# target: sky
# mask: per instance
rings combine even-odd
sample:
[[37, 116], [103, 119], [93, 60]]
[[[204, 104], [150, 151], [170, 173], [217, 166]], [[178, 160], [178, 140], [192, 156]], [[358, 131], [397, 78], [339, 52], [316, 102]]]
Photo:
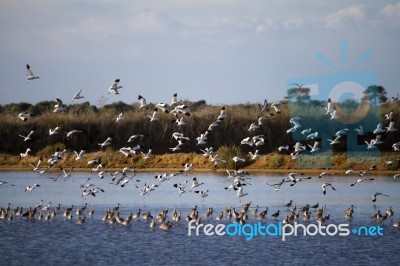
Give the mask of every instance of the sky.
[[[288, 81], [306, 77], [369, 70], [376, 74], [376, 83], [385, 87], [389, 97], [394, 96], [400, 91], [397, 84], [400, 59], [400, 1], [350, 0], [327, 1], [255, 0], [166, 0], [162, 1], [142, 0], [74, 0], [68, 1], [48, 0], [0, 1], [0, 104], [23, 102], [35, 103], [60, 98], [67, 104], [71, 103], [73, 95], [81, 89], [85, 99], [76, 102], [88, 101], [93, 105], [98, 105], [102, 99], [107, 99], [107, 103], [122, 101], [129, 104], [136, 102], [139, 94], [145, 97], [148, 102], [170, 102], [173, 94], [177, 92], [180, 99], [195, 101], [204, 100], [210, 104], [235, 104], [282, 100], [286, 95]], [[118, 77], [121, 81], [120, 95], [108, 94], [108, 88]], [[39, 79], [26, 82], [26, 66], [27, 62]], [[346, 43], [345, 58], [341, 53], [340, 44]], [[359, 64], [354, 64], [364, 54], [370, 55]]]

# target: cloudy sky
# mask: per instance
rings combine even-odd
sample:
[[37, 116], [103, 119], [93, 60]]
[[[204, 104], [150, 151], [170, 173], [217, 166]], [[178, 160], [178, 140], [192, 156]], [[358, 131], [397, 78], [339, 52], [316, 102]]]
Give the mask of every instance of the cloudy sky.
[[[352, 0], [340, 1], [238, 0], [169, 0], [160, 1], [100, 0], [94, 1], [20, 0], [0, 2], [0, 104], [15, 102], [27, 102], [34, 103], [59, 97], [69, 104], [74, 93], [81, 89], [85, 99], [96, 105], [101, 97], [107, 97], [109, 102], [122, 100], [127, 103], [136, 102], [139, 93], [152, 102], [169, 102], [173, 93], [177, 92], [180, 98], [196, 101], [203, 99], [212, 104], [250, 103], [261, 102], [265, 97], [270, 101], [282, 99], [286, 95], [287, 81], [295, 78], [369, 69], [376, 73], [377, 83], [385, 87], [391, 97], [399, 91], [398, 82], [400, 58], [400, 1]], [[121, 95], [107, 95], [108, 89], [115, 78], [121, 78]], [[39, 79], [26, 83], [26, 71], [25, 66], [28, 62]], [[342, 61], [339, 46], [341, 40], [347, 43], [346, 56]], [[360, 64], [354, 64], [367, 50], [370, 56]], [[316, 58], [316, 54], [323, 54], [332, 64], [324, 63]]]

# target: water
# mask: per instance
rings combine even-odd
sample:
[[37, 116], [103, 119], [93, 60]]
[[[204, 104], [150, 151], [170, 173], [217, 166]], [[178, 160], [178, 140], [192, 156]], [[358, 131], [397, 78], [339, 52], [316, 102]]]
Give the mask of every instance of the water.
[[[326, 264], [331, 265], [348, 263], [360, 265], [389, 264], [396, 264], [400, 257], [396, 247], [400, 242], [400, 230], [392, 226], [393, 222], [400, 221], [400, 208], [399, 181], [390, 176], [375, 176], [375, 180], [362, 182], [353, 187], [349, 186], [356, 177], [331, 176], [320, 179], [316, 177], [299, 183], [292, 187], [285, 183], [278, 192], [265, 184], [280, 181], [284, 176], [276, 175], [252, 174], [243, 190], [249, 194], [239, 201], [235, 192], [225, 190], [231, 183], [226, 174], [204, 173], [191, 173], [187, 175], [173, 177], [169, 180], [162, 183], [147, 196], [141, 197], [139, 189], [145, 184], [158, 183], [154, 176], [162, 173], [140, 173], [132, 180], [124, 188], [111, 184], [111, 176], [100, 180], [95, 174], [74, 172], [65, 182], [63, 176], [55, 182], [45, 176], [41, 176], [30, 172], [0, 172], [0, 180], [7, 181], [16, 186], [0, 185], [0, 206], [6, 207], [8, 203], [12, 204], [10, 208], [36, 206], [42, 199], [45, 206], [51, 200], [53, 208], [60, 203], [62, 210], [72, 205], [81, 206], [88, 202], [86, 213], [87, 221], [82, 225], [77, 225], [75, 211], [73, 220], [68, 220], [60, 214], [52, 220], [47, 221], [31, 220], [17, 216], [10, 222], [0, 219], [0, 265], [60, 265], [83, 264], [87, 265], [132, 264], [165, 264], [182, 265], [193, 264], [218, 265], [271, 263], [276, 264]], [[281, 237], [263, 236], [255, 236], [248, 242], [244, 236], [207, 236], [201, 231], [199, 236], [188, 236], [188, 226], [185, 217], [196, 204], [202, 217], [209, 206], [214, 208], [214, 217], [222, 210], [230, 206], [240, 209], [243, 203], [251, 202], [252, 207], [259, 205], [260, 209], [269, 208], [267, 218], [262, 224], [278, 224], [270, 215], [277, 210], [281, 211], [280, 220], [289, 212], [284, 206], [290, 199], [300, 207], [307, 204], [325, 206], [327, 212], [331, 217], [327, 224], [349, 223], [349, 229], [358, 228], [363, 225], [370, 227], [378, 224], [370, 217], [380, 209], [383, 213], [392, 205], [395, 215], [378, 225], [383, 228], [383, 236], [359, 236], [351, 233], [347, 236], [288, 236], [286, 241], [282, 241]], [[182, 220], [168, 231], [163, 231], [158, 228], [150, 229], [149, 222], [142, 219], [135, 219], [129, 226], [105, 224], [101, 219], [107, 209], [114, 207], [119, 203], [120, 207], [119, 211], [122, 217], [141, 208], [143, 212], [150, 211], [154, 216], [165, 208], [169, 209], [168, 218], [175, 206], [182, 215]], [[98, 193], [96, 197], [82, 197], [79, 183], [83, 183], [90, 176], [90, 182], [104, 189], [104, 193]], [[202, 201], [199, 195], [189, 191], [193, 176], [205, 184], [197, 188], [202, 190], [209, 189], [209, 196]], [[180, 196], [173, 184], [188, 179], [187, 192]], [[352, 203], [354, 207], [354, 219], [349, 222], [343, 216], [344, 212]], [[336, 189], [327, 188], [327, 194], [323, 196], [321, 186], [323, 182], [331, 182]], [[371, 201], [371, 195], [376, 192], [382, 192], [390, 197], [379, 196], [374, 206]], [[34, 183], [42, 185], [31, 192], [25, 192], [25, 187]], [[248, 223], [253, 224], [258, 222], [250, 213]], [[87, 212], [92, 207], [95, 211], [93, 218], [88, 216]], [[316, 224], [314, 218], [309, 222], [300, 221], [303, 225]], [[215, 220], [209, 221], [203, 218], [203, 223], [218, 224]], [[225, 218], [222, 223], [229, 224]]]

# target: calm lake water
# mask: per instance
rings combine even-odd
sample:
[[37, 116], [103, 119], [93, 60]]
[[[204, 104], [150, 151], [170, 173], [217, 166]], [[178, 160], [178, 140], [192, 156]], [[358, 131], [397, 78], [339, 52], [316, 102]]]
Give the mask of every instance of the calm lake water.
[[[191, 173], [174, 177], [162, 183], [158, 183], [154, 176], [163, 173], [138, 173], [124, 188], [111, 183], [110, 175], [100, 180], [96, 174], [74, 172], [66, 181], [62, 176], [55, 182], [46, 176], [56, 177], [56, 174], [40, 175], [30, 172], [0, 172], [0, 179], [14, 185], [3, 184], [0, 188], [0, 206], [5, 207], [11, 202], [11, 209], [21, 206], [25, 209], [40, 204], [42, 199], [44, 207], [52, 201], [51, 208], [61, 203], [60, 213], [52, 220], [28, 220], [22, 217], [15, 217], [12, 221], [0, 220], [0, 251], [1, 265], [61, 265], [82, 264], [86, 265], [133, 264], [160, 264], [183, 265], [193, 264], [214, 265], [253, 264], [316, 264], [397, 265], [399, 260], [400, 229], [391, 225], [400, 220], [400, 180], [394, 180], [392, 176], [372, 176], [375, 180], [362, 182], [352, 187], [349, 185], [358, 177], [330, 176], [319, 179], [315, 174], [312, 179], [299, 182], [293, 187], [286, 183], [277, 192], [265, 182], [274, 183], [280, 181], [286, 175], [251, 174], [243, 191], [249, 194], [239, 200], [235, 191], [224, 190], [233, 182], [225, 173]], [[203, 224], [230, 224], [226, 218], [219, 222], [214, 219], [208, 220], [203, 216], [209, 206], [214, 208], [214, 217], [229, 206], [240, 210], [242, 204], [251, 202], [248, 223], [253, 225], [259, 221], [251, 214], [257, 204], [261, 209], [270, 208], [262, 225], [279, 224], [270, 215], [280, 209], [279, 222], [289, 213], [288, 208], [282, 206], [292, 199], [298, 208], [307, 204], [323, 206], [330, 219], [324, 224], [348, 224], [349, 230], [380, 225], [383, 235], [358, 235], [351, 232], [348, 236], [302, 236], [288, 236], [284, 242], [280, 236], [255, 236], [247, 242], [246, 236], [206, 236], [201, 230], [199, 236], [188, 236], [188, 225], [185, 218], [193, 207], [197, 205]], [[119, 212], [123, 218], [141, 208], [143, 212], [150, 211], [154, 217], [167, 207], [169, 220], [174, 207], [182, 214], [182, 220], [167, 231], [149, 227], [149, 221], [135, 218], [129, 226], [106, 224], [101, 218], [107, 209], [115, 207], [120, 204]], [[62, 216], [62, 211], [72, 205], [83, 206], [86, 202], [88, 206], [85, 212], [86, 222], [81, 225], [76, 224], [77, 214], [71, 221]], [[106, 191], [82, 198], [80, 184], [86, 181], [91, 176], [90, 182]], [[204, 190], [209, 189], [209, 196], [202, 200], [199, 194], [189, 191], [193, 177], [204, 183], [198, 189]], [[384, 214], [391, 205], [395, 214], [380, 224], [370, 217], [379, 210]], [[146, 184], [159, 184], [154, 191], [143, 197], [137, 187], [141, 188]], [[173, 184], [188, 180], [187, 191], [180, 196]], [[353, 218], [350, 222], [344, 218], [344, 212], [351, 204], [355, 205]], [[328, 181], [335, 187], [336, 191], [328, 187], [324, 196], [320, 185]], [[370, 196], [376, 192], [380, 192], [389, 196], [379, 196], [373, 205]], [[31, 192], [25, 192], [25, 187], [36, 183], [41, 185]], [[306, 225], [317, 224], [315, 219], [305, 222], [300, 214], [299, 223]], [[91, 207], [95, 210], [91, 218], [87, 212]]]

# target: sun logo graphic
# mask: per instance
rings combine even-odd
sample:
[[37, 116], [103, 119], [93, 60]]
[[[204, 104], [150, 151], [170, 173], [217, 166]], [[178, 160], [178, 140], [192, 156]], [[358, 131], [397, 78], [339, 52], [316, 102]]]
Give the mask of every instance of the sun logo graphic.
[[336, 64], [321, 52], [316, 53], [316, 59], [322, 63], [331, 67], [336, 72], [328, 74], [289, 79], [286, 83], [288, 106], [291, 120], [291, 128], [287, 131], [298, 144], [296, 150], [293, 155], [297, 157], [300, 167], [309, 168], [331, 167], [333, 150], [342, 156], [346, 156], [349, 163], [379, 162], [381, 154], [376, 145], [367, 145], [371, 134], [381, 122], [380, 108], [377, 91], [373, 92], [377, 87], [375, 71], [370, 69], [352, 70], [358, 68], [368, 59], [372, 56], [372, 52], [368, 50], [362, 53], [354, 63], [346, 64], [347, 50], [347, 43], [344, 39], [339, 44], [341, 65]]

